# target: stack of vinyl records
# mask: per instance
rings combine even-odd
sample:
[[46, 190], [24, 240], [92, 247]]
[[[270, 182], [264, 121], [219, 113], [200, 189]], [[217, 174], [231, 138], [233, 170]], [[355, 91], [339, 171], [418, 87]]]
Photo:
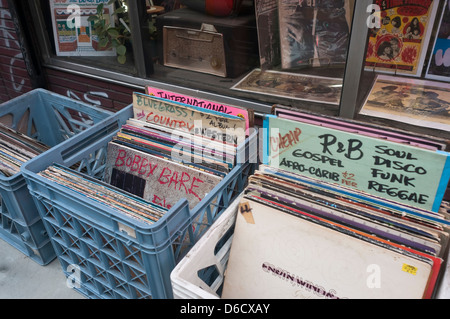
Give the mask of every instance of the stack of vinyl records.
[[192, 210], [236, 165], [236, 146], [245, 139], [246, 122], [243, 118], [200, 108], [144, 94], [134, 93], [133, 100], [134, 117], [129, 119], [115, 136], [108, 144], [105, 170], [102, 182], [96, 181], [65, 168], [55, 165], [40, 173], [60, 184], [74, 189], [81, 194], [115, 208], [124, 213], [147, 223], [154, 223], [181, 199], [186, 198]]
[[315, 116], [287, 107], [275, 106], [273, 114], [265, 118], [264, 162], [252, 176], [239, 204], [223, 289], [222, 298], [366, 298], [370, 299], [431, 298], [436, 295], [447, 259], [450, 221], [447, 204], [442, 200], [450, 178], [449, 153], [445, 151], [445, 141], [345, 120]]
[[436, 288], [447, 249], [449, 236], [444, 215], [428, 212], [401, 205], [396, 209], [381, 205], [372, 195], [363, 196], [346, 188], [345, 192], [326, 183], [262, 164], [259, 170], [251, 177], [239, 207], [223, 290], [222, 298], [311, 298], [338, 299], [345, 298], [370, 299], [431, 298]]
[[6, 177], [10, 177], [20, 172], [20, 166], [36, 156], [49, 149], [49, 147], [34, 139], [20, 132], [10, 128], [0, 123], [0, 174]]

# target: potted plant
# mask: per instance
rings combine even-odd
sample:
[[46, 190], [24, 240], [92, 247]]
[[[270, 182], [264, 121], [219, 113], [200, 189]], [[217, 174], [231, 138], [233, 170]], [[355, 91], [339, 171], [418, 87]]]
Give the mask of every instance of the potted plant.
[[116, 8], [112, 15], [118, 22], [116, 25], [111, 23], [109, 20], [109, 14], [105, 14], [105, 7], [103, 2], [97, 6], [96, 14], [89, 17], [88, 20], [91, 23], [93, 32], [98, 38], [98, 50], [107, 50], [113, 48], [115, 48], [117, 55], [117, 60], [120, 64], [124, 64], [126, 60], [127, 45], [130, 40], [131, 33], [128, 27], [128, 18], [126, 2], [122, 0], [109, 0], [108, 5], [116, 4]]

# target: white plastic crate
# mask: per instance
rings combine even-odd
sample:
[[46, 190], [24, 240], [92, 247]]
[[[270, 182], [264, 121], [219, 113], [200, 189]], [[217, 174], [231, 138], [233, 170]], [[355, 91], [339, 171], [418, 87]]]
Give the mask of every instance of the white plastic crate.
[[[209, 229], [172, 271], [171, 278], [174, 299], [221, 299], [221, 291], [225, 275], [232, 242], [235, 223], [240, 201], [243, 195], [242, 193], [222, 214], [212, 225]], [[433, 299], [450, 299], [450, 265], [448, 261], [450, 257], [450, 250], [448, 252], [441, 270], [441, 275], [437, 285]]]
[[174, 299], [219, 299], [229, 256], [236, 217], [237, 212], [242, 194], [240, 194], [213, 224], [210, 228], [173, 270], [171, 274], [171, 279]]

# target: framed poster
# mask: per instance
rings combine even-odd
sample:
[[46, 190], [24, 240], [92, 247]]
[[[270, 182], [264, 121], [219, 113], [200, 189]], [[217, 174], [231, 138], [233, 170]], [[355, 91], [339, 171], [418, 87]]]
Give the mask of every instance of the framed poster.
[[390, 119], [405, 123], [432, 128], [450, 131], [450, 92], [448, 83], [441, 82], [391, 76], [387, 75], [378, 75], [370, 92], [360, 112], [360, 114]]
[[257, 29], [259, 49], [261, 70], [271, 69], [278, 66], [281, 62], [280, 49], [280, 41], [278, 13], [278, 0], [255, 0], [255, 12], [257, 23]]
[[290, 69], [302, 67], [314, 67], [323, 66], [344, 65], [346, 61], [354, 0], [324, 1], [318, 1], [278, 0], [278, 5], [281, 54], [281, 65], [282, 69]]
[[366, 60], [366, 69], [382, 72], [413, 76], [421, 76], [434, 22], [439, 4], [439, 0], [405, 0], [401, 1], [383, 0], [376, 0], [376, 4], [380, 7], [381, 11], [380, 28], [374, 28], [370, 29]]
[[97, 14], [97, 9], [99, 5], [103, 5], [103, 16], [107, 24], [114, 25], [114, 20], [112, 15], [114, 11], [114, 5], [108, 5], [109, 0], [97, 0], [88, 2], [84, 0], [74, 0], [68, 1], [54, 0], [50, 0], [50, 4], [52, 20], [55, 48], [57, 56], [116, 56], [115, 48], [101, 48], [99, 44], [99, 38], [95, 33], [92, 22], [88, 21], [89, 17]]
[[450, 81], [450, 2], [447, 0], [444, 7], [435, 40], [432, 52], [428, 66], [426, 74], [426, 78], [444, 81]]
[[270, 70], [264, 71], [260, 69], [254, 69], [231, 89], [261, 94], [307, 101], [338, 105], [340, 101], [342, 86], [343, 82], [341, 78], [335, 78], [316, 76], [286, 72], [282, 72]]

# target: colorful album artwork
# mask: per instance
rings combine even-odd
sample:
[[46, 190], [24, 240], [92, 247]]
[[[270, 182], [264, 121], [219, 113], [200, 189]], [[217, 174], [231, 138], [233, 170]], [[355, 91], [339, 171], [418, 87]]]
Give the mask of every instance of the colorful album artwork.
[[381, 12], [379, 28], [375, 27], [370, 29], [366, 60], [366, 69], [371, 70], [404, 75], [419, 76], [422, 74], [423, 66], [439, 2], [436, 0], [414, 0], [412, 1], [376, 0], [376, 4], [380, 6]]
[[281, 67], [284, 69], [289, 69], [301, 67], [311, 67], [337, 65], [344, 65], [346, 61], [349, 37], [352, 12], [354, 4], [354, 0], [331, 0], [309, 1], [287, 0], [279, 0], [278, 5], [281, 54]]
[[450, 92], [448, 88], [448, 83], [407, 78], [384, 75], [379, 75], [376, 80], [368, 97], [360, 113], [361, 114], [391, 119], [405, 123], [438, 129], [450, 131]]
[[342, 86], [342, 78], [335, 78], [316, 76], [286, 72], [282, 72], [269, 70], [265, 71], [261, 71], [261, 69], [255, 69], [251, 72], [233, 87], [232, 89], [249, 92], [257, 93], [277, 97], [292, 98], [292, 99], [330, 104], [339, 105], [340, 101]]
[[434, 79], [444, 81], [450, 81], [450, 2], [447, 1], [444, 7], [440, 23], [438, 29], [432, 53], [427, 70], [426, 77], [430, 79]]

